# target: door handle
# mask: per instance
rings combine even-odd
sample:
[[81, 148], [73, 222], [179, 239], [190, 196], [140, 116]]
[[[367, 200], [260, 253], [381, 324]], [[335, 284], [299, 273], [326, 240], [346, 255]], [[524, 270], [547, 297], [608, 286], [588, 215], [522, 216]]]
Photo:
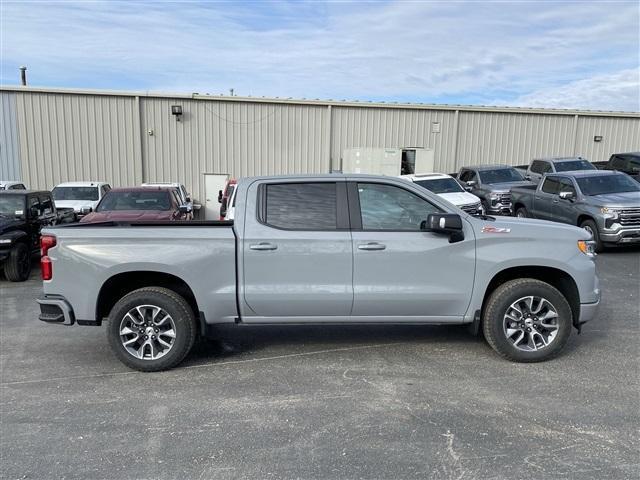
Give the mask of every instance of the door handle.
[[362, 250], [373, 251], [385, 250], [386, 249], [386, 245], [374, 242], [370, 242], [370, 243], [358, 245], [358, 249]]
[[275, 250], [277, 249], [277, 245], [269, 243], [263, 242], [258, 244], [253, 244], [248, 247], [252, 250], [263, 251]]

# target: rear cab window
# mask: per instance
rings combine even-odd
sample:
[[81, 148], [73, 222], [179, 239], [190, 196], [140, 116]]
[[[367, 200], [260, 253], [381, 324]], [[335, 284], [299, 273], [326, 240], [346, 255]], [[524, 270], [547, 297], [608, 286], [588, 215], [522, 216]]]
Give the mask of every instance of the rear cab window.
[[288, 230], [311, 230], [322, 231], [338, 229], [338, 188], [335, 182], [318, 182], [316, 183], [294, 183], [266, 184], [262, 185], [260, 217], [261, 222], [271, 227]]

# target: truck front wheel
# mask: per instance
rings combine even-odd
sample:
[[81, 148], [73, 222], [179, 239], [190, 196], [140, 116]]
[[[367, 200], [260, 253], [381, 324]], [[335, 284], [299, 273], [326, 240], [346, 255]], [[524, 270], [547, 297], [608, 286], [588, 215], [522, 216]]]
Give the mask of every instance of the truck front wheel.
[[584, 229], [591, 234], [593, 242], [595, 242], [595, 252], [600, 253], [603, 249], [603, 244], [600, 238], [598, 228], [596, 224], [593, 220], [584, 220], [579, 226]]
[[490, 346], [503, 357], [516, 362], [537, 362], [547, 360], [555, 356], [563, 349], [571, 333], [572, 319], [572, 311], [565, 297], [554, 287], [544, 282], [529, 278], [510, 280], [499, 286], [490, 296], [484, 308], [483, 323], [483, 333]]
[[146, 287], [134, 291], [121, 298], [110, 311], [107, 329], [108, 342], [118, 359], [131, 368], [145, 372], [166, 370], [178, 365], [190, 351], [195, 341], [197, 330], [194, 312], [184, 298], [171, 290], [159, 287]]

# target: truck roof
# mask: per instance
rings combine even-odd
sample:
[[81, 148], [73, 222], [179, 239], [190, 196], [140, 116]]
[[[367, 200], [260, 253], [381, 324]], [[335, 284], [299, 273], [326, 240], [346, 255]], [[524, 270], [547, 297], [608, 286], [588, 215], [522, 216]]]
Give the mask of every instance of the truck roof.
[[503, 164], [480, 164], [482, 165], [465, 166], [460, 168], [465, 169], [471, 169], [480, 171], [485, 170], [497, 169], [504, 168], [513, 168], [515, 167], [509, 165]]
[[76, 182], [64, 182], [57, 185], [55, 186], [58, 187], [84, 187], [99, 186], [107, 184], [107, 182], [97, 181], [80, 181]]
[[452, 178], [450, 175], [442, 173], [424, 173], [420, 174], [409, 174], [403, 175], [399, 178], [403, 178], [413, 180], [422, 180], [439, 179], [443, 179]]
[[621, 175], [625, 175], [627, 174], [618, 171], [612, 170], [577, 170], [579, 171], [574, 171], [551, 173], [547, 174], [547, 176], [553, 176], [557, 175], [568, 176], [577, 178], [592, 177], [598, 176]]
[[534, 158], [533, 161], [540, 160], [557, 163], [573, 161], [578, 160], [587, 160], [586, 158], [578, 156], [572, 156], [570, 157], [546, 157]]
[[51, 194], [51, 192], [44, 190], [2, 190], [1, 192], [0, 190], [0, 195], [19, 195], [38, 194], [42, 193], [43, 194]]
[[164, 186], [145, 186], [147, 187], [140, 186], [135, 187], [123, 187], [113, 188], [108, 192], [147, 192], [155, 190], [160, 191], [170, 191], [174, 190], [174, 187]]

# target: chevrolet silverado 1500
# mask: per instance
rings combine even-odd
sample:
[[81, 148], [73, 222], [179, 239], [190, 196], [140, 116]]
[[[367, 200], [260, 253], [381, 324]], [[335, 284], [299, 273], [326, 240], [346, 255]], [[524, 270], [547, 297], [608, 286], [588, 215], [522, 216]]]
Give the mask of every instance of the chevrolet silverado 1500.
[[42, 321], [62, 324], [99, 325], [107, 319], [107, 338], [116, 356], [128, 366], [148, 372], [174, 367], [187, 355], [198, 335], [206, 335], [212, 325], [223, 323], [241, 325], [266, 324], [468, 324], [473, 332], [481, 328], [489, 344], [502, 356], [518, 362], [544, 361], [560, 352], [572, 331], [594, 317], [601, 297], [587, 231], [576, 227], [530, 219], [474, 217], [427, 190], [398, 178], [332, 174], [328, 175], [249, 178], [238, 181], [234, 222], [109, 222], [48, 229], [42, 241], [44, 294], [39, 300]]
[[537, 218], [565, 223], [582, 227], [592, 235], [596, 252], [600, 251], [608, 244], [621, 244], [640, 243], [640, 184], [624, 173], [614, 171], [586, 170], [545, 175], [538, 186], [518, 187], [512, 189], [512, 200], [516, 216]]

